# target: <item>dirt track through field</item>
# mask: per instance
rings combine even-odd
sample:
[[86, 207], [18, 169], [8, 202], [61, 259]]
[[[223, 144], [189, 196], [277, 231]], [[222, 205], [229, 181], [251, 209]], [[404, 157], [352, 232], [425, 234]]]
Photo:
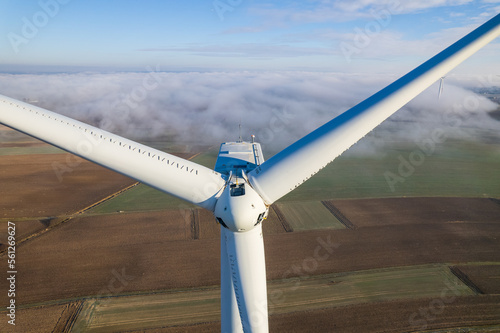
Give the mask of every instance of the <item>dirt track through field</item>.
[[283, 227], [286, 232], [293, 232], [293, 229], [287, 221], [283, 213], [278, 206], [274, 204], [275, 205], [271, 205], [271, 209], [276, 215], [279, 221]]
[[[40, 230], [29, 234], [28, 236], [22, 238], [18, 238], [16, 242], [16, 246], [18, 247], [28, 241], [40, 236], [49, 231], [61, 225], [70, 221], [76, 217], [97, 206], [115, 197], [136, 186], [140, 183], [136, 182], [116, 192], [111, 194], [104, 198], [66, 217], [55, 223], [48, 223], [46, 228]], [[6, 253], [6, 247], [0, 251], [0, 257]]]
[[356, 228], [354, 224], [340, 212], [340, 210], [330, 201], [322, 201], [323, 205], [344, 225], [347, 229], [354, 229]]
[[81, 311], [83, 307], [84, 301], [76, 301], [66, 305], [61, 315], [52, 332], [57, 333], [61, 332], [62, 333], [71, 332], [73, 326]]
[[450, 271], [467, 286], [476, 293], [479, 294], [484, 294], [484, 292], [462, 271], [461, 271], [459, 267], [455, 266], [450, 266]]

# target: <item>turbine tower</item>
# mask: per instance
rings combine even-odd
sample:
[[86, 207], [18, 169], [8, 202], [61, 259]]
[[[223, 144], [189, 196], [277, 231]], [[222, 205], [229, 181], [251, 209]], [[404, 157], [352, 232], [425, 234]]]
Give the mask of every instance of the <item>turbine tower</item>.
[[289, 146], [265, 162], [260, 145], [255, 142], [226, 142], [221, 145], [215, 168], [212, 170], [192, 162], [140, 144], [72, 119], [32, 105], [0, 95], [0, 123], [46, 142], [213, 212], [216, 220], [221, 226], [221, 328], [223, 332], [268, 332], [268, 318], [266, 280], [262, 226], [270, 205], [311, 177], [417, 95], [500, 34], [500, 13], [446, 49], [393, 83]]

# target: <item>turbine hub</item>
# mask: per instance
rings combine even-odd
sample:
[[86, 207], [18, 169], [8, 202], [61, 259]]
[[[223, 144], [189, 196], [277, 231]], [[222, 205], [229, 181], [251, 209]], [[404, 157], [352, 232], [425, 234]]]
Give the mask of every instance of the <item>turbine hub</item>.
[[251, 230], [257, 225], [262, 222], [263, 219], [267, 217], [268, 209], [260, 195], [242, 178], [236, 177], [232, 177], [217, 202], [215, 207], [214, 214], [217, 220], [221, 225], [234, 232], [243, 232]]

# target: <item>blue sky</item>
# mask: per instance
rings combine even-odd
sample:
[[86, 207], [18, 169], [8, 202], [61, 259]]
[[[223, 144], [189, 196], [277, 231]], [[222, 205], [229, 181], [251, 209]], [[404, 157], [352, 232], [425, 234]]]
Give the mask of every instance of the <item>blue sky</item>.
[[[0, 71], [64, 70], [70, 68], [84, 70], [93, 69], [98, 71], [129, 70], [145, 71], [148, 66], [167, 71], [299, 70], [356, 73], [389, 73], [400, 74], [409, 70], [488, 19], [500, 12], [500, 0], [450, 0], [416, 1], [390, 0], [321, 0], [295, 1], [223, 0], [146, 1], [118, 0], [99, 1], [91, 0], [44, 0], [36, 1], [0, 0]], [[459, 68], [461, 72], [471, 74], [500, 73], [500, 42], [496, 41]]]

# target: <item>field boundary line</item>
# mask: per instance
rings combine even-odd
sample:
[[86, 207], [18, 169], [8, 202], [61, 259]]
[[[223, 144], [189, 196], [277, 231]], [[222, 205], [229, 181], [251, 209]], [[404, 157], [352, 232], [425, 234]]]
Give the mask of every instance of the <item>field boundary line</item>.
[[136, 182], [132, 184], [108, 196], [84, 208], [80, 210], [73, 214], [72, 214], [74, 218], [74, 216], [82, 214], [87, 211], [105, 202], [110, 200], [123, 193], [140, 184], [140, 182]]
[[500, 206], [500, 199], [494, 198], [489, 198], [489, 200], [496, 204]]
[[484, 293], [467, 275], [456, 266], [449, 266], [449, 269], [454, 276], [455, 276], [469, 288], [477, 294], [484, 294]]
[[[96, 202], [95, 202], [88, 206], [68, 216], [68, 215], [61, 221], [53, 225], [49, 225], [49, 226], [22, 239], [16, 242], [16, 246], [19, 246], [33, 239], [38, 237], [55, 228], [67, 223], [72, 220], [76, 217], [97, 206], [103, 203], [108, 201], [140, 184], [138, 181], [132, 184], [115, 192]], [[4, 256], [7, 252], [7, 249], [3, 249], [5, 250], [0, 251], [0, 257]]]
[[200, 227], [199, 214], [198, 209], [191, 209], [191, 237], [193, 240], [197, 240], [200, 239]]
[[79, 301], [77, 306], [75, 310], [72, 312], [71, 316], [68, 320], [64, 328], [63, 332], [71, 332], [75, 323], [79, 316], [83, 308], [85, 302], [82, 300], [83, 301]]
[[66, 311], [71, 307], [72, 303], [67, 303], [69, 304], [66, 304], [57, 321], [54, 327], [51, 332], [53, 333], [56, 332], [62, 332], [62, 330], [57, 328], [59, 326], [61, 322], [61, 318], [62, 320], [64, 316]]
[[356, 227], [348, 218], [344, 216], [338, 208], [330, 201], [321, 201], [321, 202], [338, 220], [341, 223], [348, 229], [356, 229]]
[[276, 204], [274, 204], [270, 206], [273, 209], [285, 232], [292, 232], [294, 231], [292, 226], [290, 225], [286, 219], [285, 215], [283, 213]]
[[80, 313], [83, 308], [84, 300], [79, 300], [79, 301], [68, 303], [62, 312], [57, 322], [52, 331], [52, 333], [60, 333], [58, 332], [66, 333], [70, 333]]

